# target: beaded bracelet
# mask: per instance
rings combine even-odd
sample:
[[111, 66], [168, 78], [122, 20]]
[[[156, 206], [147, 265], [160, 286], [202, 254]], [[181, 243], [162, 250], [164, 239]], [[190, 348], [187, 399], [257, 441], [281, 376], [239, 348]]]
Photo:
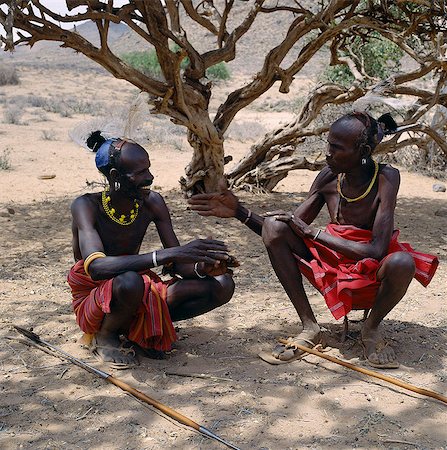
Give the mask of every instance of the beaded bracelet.
[[201, 275], [198, 271], [198, 264], [200, 263], [196, 262], [194, 266], [194, 271], [195, 273], [199, 278], [203, 279], [207, 277], [207, 275]]

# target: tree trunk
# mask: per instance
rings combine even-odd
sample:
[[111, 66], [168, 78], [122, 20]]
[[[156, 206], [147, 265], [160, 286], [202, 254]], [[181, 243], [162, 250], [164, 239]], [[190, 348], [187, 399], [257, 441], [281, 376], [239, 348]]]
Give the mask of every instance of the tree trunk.
[[187, 197], [195, 194], [207, 192], [215, 192], [225, 179], [224, 174], [224, 140], [222, 135], [210, 119], [207, 109], [208, 105], [204, 97], [202, 105], [189, 103], [187, 108], [189, 120], [187, 124], [188, 132], [187, 139], [193, 150], [193, 155], [191, 161], [185, 168], [185, 177], [181, 177], [179, 181], [184, 192]]

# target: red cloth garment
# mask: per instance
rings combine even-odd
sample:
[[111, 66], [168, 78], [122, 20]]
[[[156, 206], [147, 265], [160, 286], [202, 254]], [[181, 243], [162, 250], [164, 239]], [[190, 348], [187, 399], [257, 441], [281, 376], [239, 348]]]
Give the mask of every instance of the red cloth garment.
[[[439, 262], [436, 256], [421, 253], [414, 250], [408, 243], [398, 243], [399, 230], [394, 230], [386, 257], [380, 261], [370, 258], [366, 258], [358, 261], [352, 260], [340, 253], [329, 248], [318, 242], [308, 239], [304, 240], [313, 257], [310, 262], [306, 261], [295, 255], [300, 271], [319, 292], [324, 296], [326, 303], [334, 317], [338, 319], [346, 315], [353, 309], [369, 309], [373, 306], [380, 282], [376, 278], [377, 270], [390, 254], [401, 251], [410, 253], [414, 260], [416, 267], [415, 278], [425, 287], [429, 284], [436, 271]], [[370, 242], [372, 238], [372, 231], [361, 229], [351, 225], [343, 225], [329, 224], [325, 231], [334, 236], [357, 242]]]
[[[170, 350], [172, 343], [176, 341], [176, 334], [170, 316], [166, 301], [168, 285], [161, 280], [154, 272], [148, 270], [140, 273], [143, 278], [145, 287], [142, 304], [129, 330], [128, 339], [145, 348], [166, 351]], [[94, 281], [84, 272], [83, 260], [80, 260], [73, 266], [68, 275], [68, 280], [72, 293], [72, 305], [79, 326], [84, 333], [93, 334], [99, 331], [105, 314], [110, 313], [110, 303], [112, 299], [112, 289], [113, 279]]]

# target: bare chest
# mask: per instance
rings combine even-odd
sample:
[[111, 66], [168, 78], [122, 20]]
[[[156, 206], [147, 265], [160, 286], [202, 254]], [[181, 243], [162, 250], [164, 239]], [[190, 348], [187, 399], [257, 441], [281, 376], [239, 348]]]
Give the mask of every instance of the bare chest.
[[329, 213], [331, 218], [331, 222], [343, 225], [352, 225], [364, 229], [372, 229], [379, 205], [380, 201], [377, 185], [375, 186], [365, 198], [355, 201], [349, 202], [340, 196], [336, 189], [326, 196], [326, 201]]
[[141, 212], [135, 221], [129, 225], [122, 225], [115, 222], [111, 219], [102, 211], [98, 214], [95, 226], [98, 233], [103, 244], [106, 255], [129, 255], [138, 253], [144, 237], [151, 220], [147, 213]]

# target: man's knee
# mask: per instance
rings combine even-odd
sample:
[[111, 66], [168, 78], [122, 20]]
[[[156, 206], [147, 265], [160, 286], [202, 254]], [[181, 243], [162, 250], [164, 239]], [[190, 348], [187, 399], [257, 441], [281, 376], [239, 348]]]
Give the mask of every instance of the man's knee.
[[131, 302], [136, 304], [140, 302], [142, 299], [144, 291], [144, 282], [142, 276], [137, 273], [132, 271], [128, 271], [115, 277], [113, 280], [113, 298], [119, 302], [124, 301], [128, 304]]
[[215, 281], [220, 285], [215, 291], [216, 294], [215, 297], [216, 302], [221, 306], [229, 302], [232, 297], [234, 293], [235, 288], [235, 284], [233, 278], [230, 274], [226, 274], [217, 276]]
[[386, 272], [387, 276], [397, 280], [403, 277], [410, 279], [414, 276], [415, 270], [416, 269], [413, 257], [409, 253], [405, 252], [395, 252], [390, 255], [385, 262], [386, 266]]
[[290, 232], [290, 228], [288, 224], [284, 222], [275, 219], [275, 217], [265, 217], [262, 230], [262, 237], [265, 245], [267, 246], [280, 240], [284, 239], [286, 233]]

